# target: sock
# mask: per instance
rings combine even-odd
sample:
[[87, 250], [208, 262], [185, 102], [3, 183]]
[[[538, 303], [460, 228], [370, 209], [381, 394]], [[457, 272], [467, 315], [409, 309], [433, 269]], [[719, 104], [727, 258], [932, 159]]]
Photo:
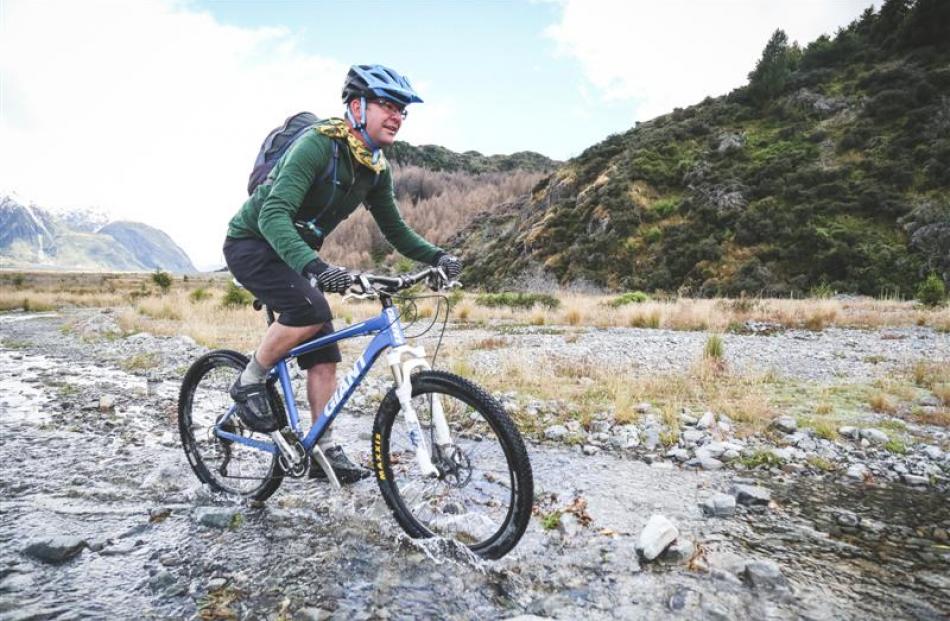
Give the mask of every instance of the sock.
[[320, 439], [317, 444], [321, 450], [325, 452], [327, 450], [337, 445], [333, 438], [333, 431], [332, 426], [326, 430]]
[[256, 355], [252, 355], [251, 359], [247, 366], [240, 376], [240, 384], [244, 386], [261, 383], [265, 381], [270, 369], [262, 366], [257, 359]]

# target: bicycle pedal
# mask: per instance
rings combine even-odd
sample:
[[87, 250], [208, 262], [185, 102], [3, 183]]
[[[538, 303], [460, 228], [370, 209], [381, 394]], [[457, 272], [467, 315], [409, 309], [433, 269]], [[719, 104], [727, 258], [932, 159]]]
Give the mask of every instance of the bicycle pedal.
[[326, 456], [318, 445], [314, 445], [311, 454], [313, 458], [324, 472], [328, 481], [334, 489], [339, 490], [343, 487], [342, 486], [337, 477], [335, 472]]

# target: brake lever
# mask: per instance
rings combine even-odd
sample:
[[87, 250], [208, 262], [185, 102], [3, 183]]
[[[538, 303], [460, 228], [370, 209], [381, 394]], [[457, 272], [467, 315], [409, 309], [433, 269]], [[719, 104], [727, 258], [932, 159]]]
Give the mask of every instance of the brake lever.
[[374, 291], [365, 293], [359, 292], [350, 292], [344, 295], [342, 300], [343, 304], [352, 299], [359, 300], [375, 299], [378, 297], [377, 293]]

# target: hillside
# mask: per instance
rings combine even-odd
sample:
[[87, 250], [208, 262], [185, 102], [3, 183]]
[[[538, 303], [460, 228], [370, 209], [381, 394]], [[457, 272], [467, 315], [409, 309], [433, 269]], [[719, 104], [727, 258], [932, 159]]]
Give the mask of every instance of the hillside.
[[427, 145], [415, 146], [402, 141], [396, 141], [393, 145], [384, 149], [387, 159], [400, 166], [414, 166], [434, 171], [459, 172], [472, 174], [508, 172], [518, 170], [529, 172], [548, 172], [560, 163], [535, 152], [525, 151], [507, 155], [496, 155], [486, 156], [476, 151], [467, 151], [459, 154], [439, 145]]
[[181, 273], [197, 271], [185, 253], [162, 231], [140, 223], [130, 222], [113, 222], [106, 225], [107, 219], [103, 215], [91, 210], [55, 214], [33, 204], [26, 205], [12, 196], [2, 196], [0, 200], [0, 267], [6, 268], [102, 270], [117, 271], [148, 271], [160, 269]]
[[907, 295], [930, 270], [950, 281], [950, 36], [950, 2], [888, 0], [877, 14], [869, 10], [833, 38], [823, 36], [801, 50], [777, 30], [745, 87], [641, 124], [590, 148], [535, 185], [531, 197], [513, 202], [475, 219], [451, 243], [467, 260], [466, 279], [492, 289], [511, 286], [538, 272], [561, 283], [584, 282], [617, 290], [685, 291], [700, 295], [801, 294], [821, 285], [840, 291], [878, 295], [883, 292]]

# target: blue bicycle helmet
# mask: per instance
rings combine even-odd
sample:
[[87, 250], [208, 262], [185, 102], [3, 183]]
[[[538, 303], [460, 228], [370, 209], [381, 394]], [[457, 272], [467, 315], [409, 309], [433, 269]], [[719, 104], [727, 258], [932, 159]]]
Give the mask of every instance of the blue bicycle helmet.
[[[366, 99], [375, 97], [390, 101], [403, 108], [411, 103], [422, 103], [423, 101], [412, 87], [407, 78], [392, 69], [379, 65], [352, 65], [346, 77], [342, 92], [343, 103], [347, 105], [345, 115], [355, 129], [359, 131], [373, 154], [373, 162], [377, 161], [380, 156], [381, 150], [366, 131]], [[356, 99], [360, 99], [361, 118], [357, 120], [351, 113], [348, 103]]]
[[379, 65], [355, 65], [350, 68], [343, 86], [342, 95], [345, 104], [356, 98], [373, 96], [389, 100], [400, 106], [404, 107], [411, 103], [420, 103], [424, 102], [412, 87], [408, 79], [392, 69]]

